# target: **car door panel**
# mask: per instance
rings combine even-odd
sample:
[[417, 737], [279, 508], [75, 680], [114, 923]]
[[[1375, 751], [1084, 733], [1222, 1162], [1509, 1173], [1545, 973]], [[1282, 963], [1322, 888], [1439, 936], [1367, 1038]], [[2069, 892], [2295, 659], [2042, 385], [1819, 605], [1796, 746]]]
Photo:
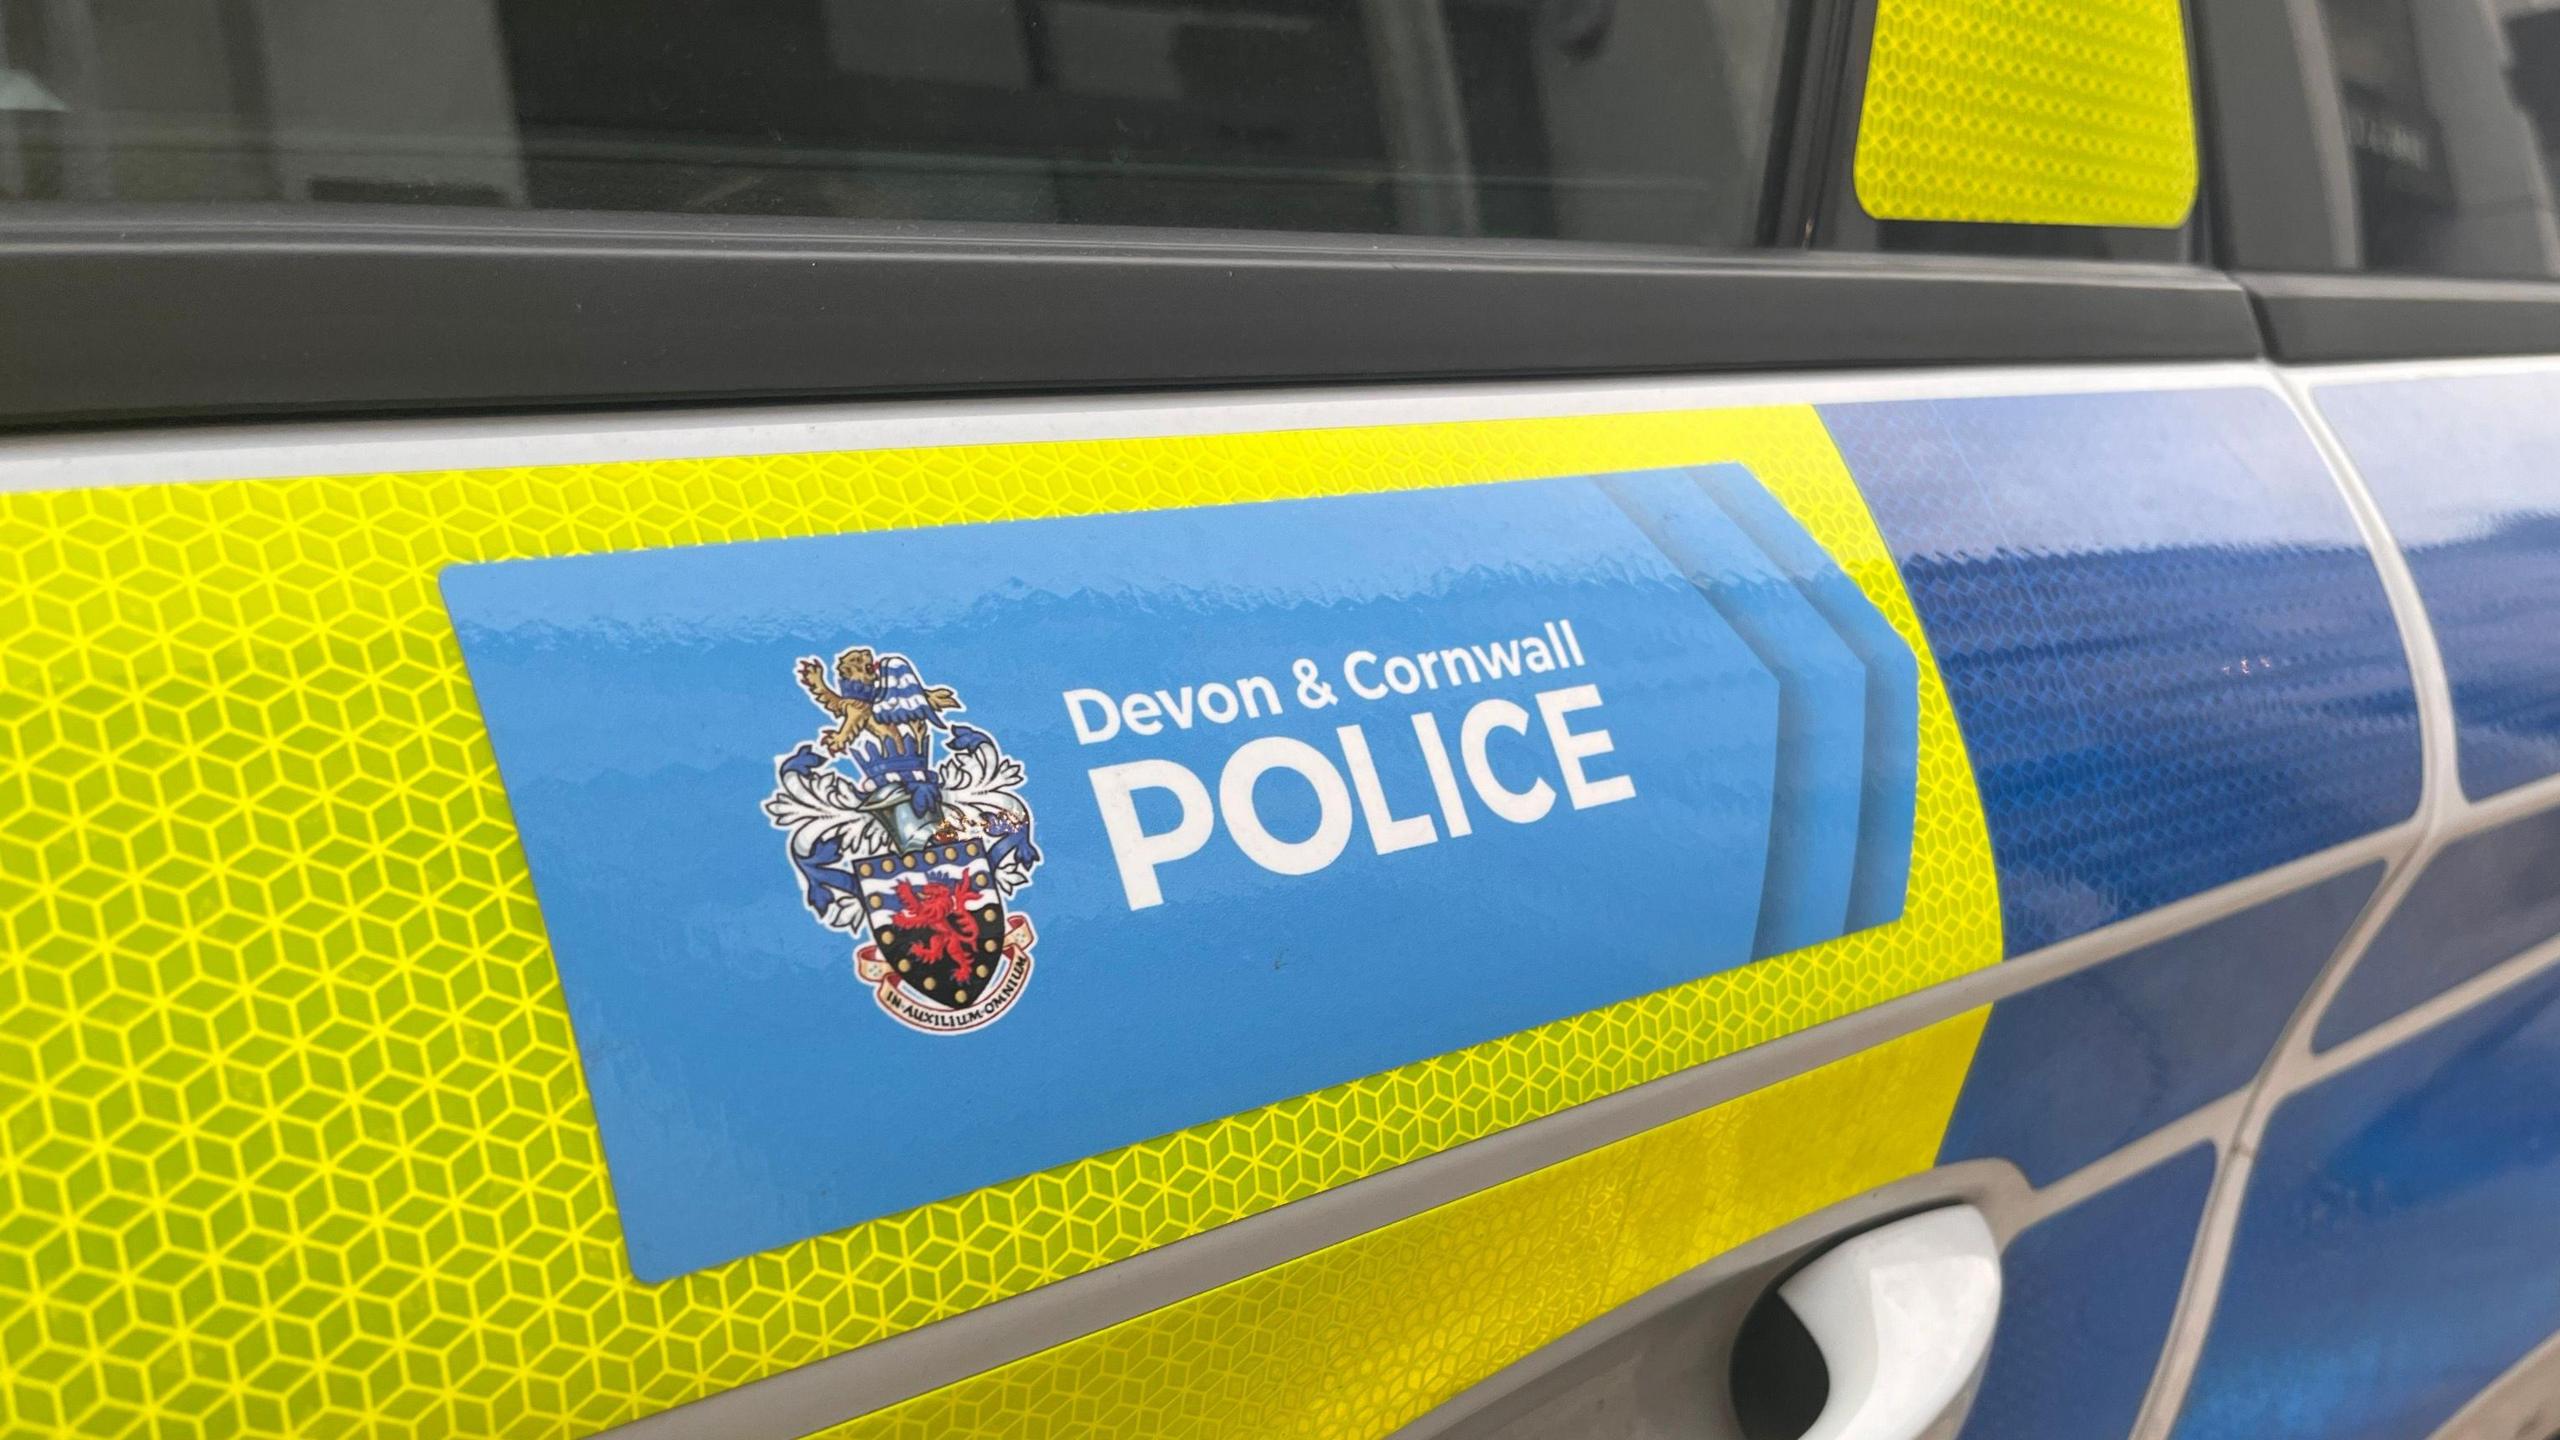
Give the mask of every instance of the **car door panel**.
[[[1433, 1059], [651, 1285], [634, 1278], [604, 1200], [612, 1179], [580, 1070], [653, 1064], [570, 1026], [509, 810], [436, 583], [452, 563], [937, 522], [1735, 461], [1748, 466], [1841, 562], [1909, 645], [1926, 646], [1854, 488], [1811, 409], [1799, 407], [1376, 429], [1318, 429], [964, 449], [897, 449], [39, 490], [6, 497], [30, 624], [11, 629], [15, 736], [30, 760], [28, 800], [6, 822], [25, 924], [41, 927], [44, 981], [15, 993], [10, 1033], [49, 1037], [20, 1057], [49, 1086], [15, 1232], [24, 1255], [49, 1257], [127, 1202], [106, 1176], [186, 1155], [189, 1183], [131, 1245], [44, 1268], [95, 1304], [20, 1311], [67, 1407], [109, 1371], [145, 1377], [119, 1400], [141, 1418], [197, 1411], [248, 1424], [256, 1394], [215, 1402], [149, 1362], [176, 1340], [155, 1303], [221, 1302], [224, 1366], [284, 1383], [351, 1351], [394, 1355], [327, 1398], [295, 1379], [292, 1406], [430, 1412], [451, 1426], [597, 1427], [906, 1331], [1871, 1004], [1997, 958], [1988, 853], [1953, 720], [1921, 654], [1919, 825], [1904, 913], [1890, 924]], [[1898, 1079], [1874, 1133], [1791, 1189], [1755, 1160], [1757, 1201], [1680, 1217], [1717, 1235], [1830, 1202], [1933, 1155], [1974, 1026], [1914, 1048], [1932, 1082]], [[1541, 1210], [1537, 1234], [1572, 1235], [1586, 1282], [1556, 1284], [1551, 1303], [1573, 1313], [1703, 1255], [1686, 1230], [1610, 1248], [1623, 1176], [1592, 1191], [1603, 1212], [1573, 1223]], [[343, 1197], [326, 1254], [308, 1252], [309, 1205]], [[199, 1113], [186, 1086], [210, 1086], [198, 1141], [147, 1117]], [[732, 1139], [699, 1094], [680, 1102], [714, 1147]], [[763, 1103], [868, 1108], [856, 1095], [800, 1092]], [[772, 902], [799, 904], [777, 849]], [[753, 967], [730, 976], [739, 1006], [755, 1007]], [[225, 1267], [244, 1248], [279, 1257], [264, 1267]], [[173, 763], [153, 737], [179, 734], [189, 759]], [[966, 1102], [1002, 1106], [1002, 1075]], [[141, 853], [189, 857], [175, 875]]]
[[[2121, 756], [2176, 759], [2178, 732], [2226, 735], [2235, 696], [2258, 702], [2261, 743], [2324, 776], [2308, 722], [2339, 693], [2376, 715], [2369, 794], [2392, 795], [2412, 744], [2377, 590], [2315, 452], [2283, 408], [2187, 387], [2093, 397], [1874, 399], [1859, 382], [1823, 382], [1812, 406], [1638, 412], [1394, 427], [1222, 432], [1216, 412], [1071, 422], [1150, 438], [688, 458], [38, 491], [10, 496], [52, 626], [42, 673], [189, 676], [264, 705], [205, 709], [194, 685], [58, 683], [21, 720], [117, 738], [88, 808], [24, 814], [19, 853], [45, 868], [92, 813], [158, 826], [201, 812], [246, 834], [293, 834], [296, 855], [345, 855], [345, 872], [188, 831], [213, 876], [153, 901], [108, 898], [88, 912], [91, 953], [203, 945], [245, 893], [331, 925], [339, 950], [273, 925], [246, 942], [265, 963], [235, 983], [300, 1005], [217, 1004], [239, 1033], [77, 1044], [105, 1102], [54, 1138], [56, 1153], [122, 1165], [118, 1107], [193, 1043], [272, 1055], [284, 1078], [223, 1112], [266, 1146], [223, 1171], [226, 1198], [283, 1247], [301, 1228], [260, 1187], [358, 1167], [382, 1202], [349, 1219], [352, 1257], [288, 1293], [343, 1312], [455, 1273], [511, 1278], [459, 1313], [508, 1312], [533, 1293], [579, 1296], [574, 1340], [555, 1301], [534, 1338], [428, 1386], [389, 1371], [355, 1404], [425, 1404], [462, 1418], [552, 1392], [571, 1427], [644, 1416], [709, 1427], [759, 1414], [755, 1385], [709, 1406], [667, 1407], [976, 1312], [985, 1350], [950, 1344], [906, 1376], [874, 1363], [831, 1402], [862, 1432], [1104, 1416], [1142, 1433], [1370, 1432], [1394, 1426], [1752, 1236], [1967, 1155], [2019, 1163], [2044, 1182], [2161, 1135], [2254, 1061], [2195, 1045], [2150, 1077], [2166, 1100], [2047, 1161], [2031, 1125], [1950, 1131], [1950, 1115], [2039, 1094], [2036, 1072], [1974, 1046], [1989, 999], [2056, 1035], [2066, 987], [2102, 983], [2088, 963], [2135, 946], [2103, 938], [2060, 953], [2000, 935], [1999, 897], [2065, 871], [2104, 897], [2093, 921], [2181, 900], [2159, 943], [2219, 953], [2208, 924], [2277, 900], [2142, 876], [2155, 847], [2106, 848], [2103, 809], [2068, 816], [2003, 771], [2009, 830], [1986, 827], [1968, 754], [2036, 752], [2105, 790]], [[1457, 1052], [649, 1286], [633, 1280], [614, 1229], [499, 1226], [495, 1214], [572, 1215], [613, 1181], [577, 1076], [594, 1068], [548, 974], [541, 914], [436, 582], [448, 563], [900, 525], [1726, 463], [1744, 465], [1919, 659], [1917, 808], [1906, 909], [1890, 923]], [[1972, 973], [1811, 1069], [1418, 1211], [1162, 1304], [1097, 1307], [1083, 1336], [1009, 1362], [1005, 1300], [1168, 1245], [1176, 1267], [1249, 1217]], [[2176, 590], [2120, 581], [2101, 640], [2047, 623], [2026, 554], [2071, 572], [2156, 564], [2156, 532], [2059, 539], [2034, 530], [2038, 489], [2088, 463], [2076, 439], [2106, 433], [2130, 517], [2178, 504], [2183, 534], [2205, 533], [2216, 501], [2318, 532], [2318, 544], [2221, 547], [2214, 596], [2271, 665], [2270, 633], [2294, 638], [2284, 687], [2196, 658], [2194, 603]], [[2338, 869], [2315, 908], [2342, 925], [2372, 867], [2336, 842], [2392, 806], [2346, 785], [2343, 807], [2274, 808], [2235, 865], [2318, 852]], [[335, 1153], [347, 1054], [369, 1063], [354, 1093], [450, 1138], [428, 1168], [398, 1125]], [[138, 737], [202, 719], [247, 767], [168, 776]], [[1958, 640], [1970, 693], [2042, 696], [1957, 729], [1934, 649]], [[1962, 438], [1989, 462], [1966, 471], [1917, 464], [1877, 440], [1898, 425]], [[120, 1305], [137, 1271], [186, 1263], [186, 1228], [90, 1273]], [[2326, 956], [2308, 935], [2293, 966], [2247, 971], [2258, 1027]], [[351, 800], [278, 756], [327, 738], [347, 775], [375, 776]], [[63, 1188], [27, 1234], [51, 1245], [112, 1194]], [[173, 549], [60, 548], [56, 537], [106, 532], [106, 518], [140, 533], [186, 533]], [[290, 1309], [246, 1307], [230, 1354], [266, 1359]], [[529, 1167], [497, 1096], [553, 1096]], [[110, 1363], [155, 1331], [107, 1327], [67, 1374]], [[2134, 704], [2089, 651], [2154, 657]], [[1994, 873], [2004, 834], [2073, 858]], [[624, 1373], [631, 1383], [538, 1391], [525, 1376]], [[2328, 610], [2306, 643], [2263, 617], [2299, 614], [2307, 595]], [[139, 605], [171, 636], [128, 655]], [[764, 1303], [841, 1273], [818, 1306]], [[2076, 1285], [2069, 1267], [2045, 1263], [2018, 1283]], [[516, 1377], [504, 1403], [472, 1399], [500, 1374]], [[320, 1352], [379, 1340], [351, 1324]], [[1348, 1336], [1377, 1352], [1373, 1367], [1346, 1363]], [[1504, 1317], [1461, 1338], [1453, 1316]]]
[[2537, 484], [2528, 447], [2544, 421], [2528, 400], [2542, 366], [2413, 367], [2414, 373], [2305, 372], [2296, 383], [2392, 542], [2384, 557], [2421, 625], [2415, 653], [2432, 710], [2429, 821], [2423, 841], [2386, 886], [2384, 910], [2341, 959], [2342, 971], [2317, 993], [2242, 1135], [2254, 1158], [2243, 1187], [2216, 1201], [2232, 1237], [2189, 1324], [2193, 1336], [2168, 1373], [2187, 1385], [2176, 1434], [2467, 1434], [2497, 1407], [2456, 1417], [2560, 1326], [2542, 1303], [2560, 1263], [2542, 1229], [2508, 1217], [2538, 1205], [2548, 1106], [2532, 1096], [2555, 930], [2539, 883], [2553, 843], [2535, 718], [2547, 705], [2534, 568], [2549, 559], [2532, 519]]

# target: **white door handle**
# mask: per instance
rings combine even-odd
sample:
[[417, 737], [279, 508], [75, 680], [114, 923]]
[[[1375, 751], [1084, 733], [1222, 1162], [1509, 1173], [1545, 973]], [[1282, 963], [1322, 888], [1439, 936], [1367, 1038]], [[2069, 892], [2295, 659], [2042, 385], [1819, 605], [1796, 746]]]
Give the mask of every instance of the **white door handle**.
[[1801, 1440], [1917, 1440], [1974, 1380], [1986, 1356], [2000, 1304], [2001, 1278], [1997, 1242], [1980, 1213], [1966, 1205], [1925, 1212], [1855, 1236], [1816, 1259], [1781, 1286], [1779, 1293], [1816, 1341], [1829, 1373], [1829, 1392], [1823, 1411]]

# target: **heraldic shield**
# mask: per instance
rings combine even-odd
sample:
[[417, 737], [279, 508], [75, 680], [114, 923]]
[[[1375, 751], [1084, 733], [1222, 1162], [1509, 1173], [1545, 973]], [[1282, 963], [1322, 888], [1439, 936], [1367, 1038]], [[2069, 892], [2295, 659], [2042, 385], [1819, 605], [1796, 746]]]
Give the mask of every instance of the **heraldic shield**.
[[851, 867], [872, 942], [858, 948], [855, 963], [862, 979], [877, 986], [879, 1004], [896, 1018], [917, 1029], [948, 1032], [974, 1028], [1001, 1013], [1019, 995], [1029, 976], [1033, 935], [1028, 917], [1008, 914], [985, 844], [975, 838], [858, 860]]
[[926, 1002], [958, 1010], [987, 991], [1003, 961], [1005, 911], [983, 843], [974, 839], [858, 861], [853, 867], [873, 943], [870, 961]]

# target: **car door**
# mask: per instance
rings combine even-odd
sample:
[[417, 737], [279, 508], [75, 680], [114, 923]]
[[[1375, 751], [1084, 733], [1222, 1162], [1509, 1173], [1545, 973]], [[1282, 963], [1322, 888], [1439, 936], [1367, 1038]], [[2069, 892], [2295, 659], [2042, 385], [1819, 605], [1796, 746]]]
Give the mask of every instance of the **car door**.
[[[2292, 163], [2385, 131], [2330, 104], [2310, 11], [2269, 41], [2257, 11], [1870, 0], [1182, 4], [182, 6], [71, 1], [0, 7], [0, 809], [1, 1430], [32, 1435], [1596, 1435], [2420, 1433], [2529, 1410], [2549, 1333], [2543, 1023], [2534, 528], [2521, 477], [2444, 496], [2445, 455], [2526, 475], [2534, 365], [2321, 369], [2395, 345], [2554, 350], [2534, 325], [2418, 284], [2266, 275]], [[2235, 122], [2276, 62], [2306, 74], [2293, 130]], [[2496, 1299], [2402, 1334], [2450, 1264]], [[1844, 1301], [1892, 1274], [1928, 1280], [1890, 1325]], [[2350, 1319], [2305, 1337], [2296, 1295]]]

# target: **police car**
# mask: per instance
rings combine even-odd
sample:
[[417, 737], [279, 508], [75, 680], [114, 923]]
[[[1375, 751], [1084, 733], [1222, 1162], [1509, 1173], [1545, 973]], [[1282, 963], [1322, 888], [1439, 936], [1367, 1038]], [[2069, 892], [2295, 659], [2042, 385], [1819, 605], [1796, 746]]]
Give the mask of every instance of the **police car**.
[[2560, 1429], [2560, 8], [2539, 0], [887, 0], [0, 3], [0, 1436], [1261, 1436], [2542, 1440]]

